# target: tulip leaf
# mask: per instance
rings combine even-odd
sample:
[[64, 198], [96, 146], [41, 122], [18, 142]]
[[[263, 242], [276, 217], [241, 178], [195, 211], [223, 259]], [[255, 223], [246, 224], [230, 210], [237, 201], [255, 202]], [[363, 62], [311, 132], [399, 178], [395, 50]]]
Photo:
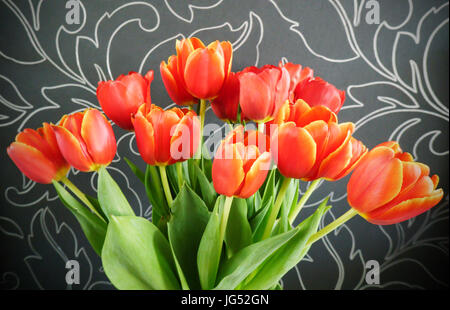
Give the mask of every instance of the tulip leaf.
[[323, 215], [329, 208], [326, 204], [329, 199], [325, 199], [318, 208], [315, 213], [302, 222], [295, 230], [299, 231], [292, 238], [276, 251], [258, 268], [258, 272], [251, 279], [247, 279], [244, 285], [241, 286], [241, 289], [252, 289], [257, 290], [268, 289], [276, 285], [283, 276], [285, 274], [292, 268], [299, 263], [306, 253], [305, 246], [308, 240], [317, 230], [321, 219]]
[[207, 178], [202, 170], [195, 163], [195, 167], [197, 178], [199, 185], [202, 197], [205, 203], [209, 210], [212, 210], [214, 206], [215, 201], [217, 197], [217, 194], [214, 188], [214, 187]]
[[174, 164], [172, 165], [170, 165], [166, 166], [166, 169], [169, 182], [171, 188], [175, 194], [176, 195], [179, 193], [180, 189], [179, 189], [177, 172], [176, 169], [176, 165]]
[[265, 188], [261, 203], [261, 207], [256, 213], [251, 221], [251, 225], [253, 233], [252, 239], [254, 243], [261, 240], [263, 234], [268, 221], [269, 214], [274, 202], [275, 184], [275, 170], [272, 170], [268, 178], [269, 180]]
[[160, 290], [175, 289], [179, 289], [180, 285], [176, 276], [176, 269], [170, 246], [167, 240], [161, 232], [149, 221], [141, 217], [131, 216], [116, 216], [112, 215], [108, 228], [102, 252], [102, 261], [104, 270], [109, 279], [114, 286], [119, 289], [133, 290], [142, 289], [155, 289]]
[[[281, 233], [285, 232], [291, 228], [289, 222], [288, 216], [291, 209], [296, 204], [298, 199], [299, 185], [299, 180], [292, 180], [284, 196], [282, 204], [280, 213], [280, 217], [274, 230], [277, 233]], [[279, 181], [281, 182], [284, 180], [282, 179]]]
[[212, 182], [212, 163], [213, 163], [212, 159], [209, 159], [205, 157], [203, 157], [202, 160], [202, 170], [209, 181]]
[[247, 219], [247, 205], [245, 200], [238, 198], [234, 198], [232, 204], [228, 220], [225, 237], [225, 241], [227, 248], [227, 253], [230, 258], [233, 255], [241, 249], [251, 244], [252, 240], [252, 233], [250, 225]]
[[163, 192], [163, 188], [160, 179], [160, 175], [157, 168], [155, 166], [147, 165], [145, 176], [145, 182], [144, 182], [147, 195], [152, 206], [152, 220], [155, 225], [158, 224], [162, 217], [166, 217], [169, 215], [168, 210], [168, 206]]
[[329, 209], [323, 203], [315, 213], [294, 229], [250, 245], [241, 250], [223, 264], [219, 274], [221, 280], [215, 289], [234, 289], [238, 287], [241, 289], [268, 289], [276, 284], [287, 271], [297, 264], [306, 253], [302, 251], [307, 241], [312, 234], [316, 232], [322, 215]]
[[252, 244], [242, 249], [223, 264], [222, 265], [219, 271], [219, 276], [220, 282], [214, 289], [230, 290], [234, 289], [252, 273], [272, 254], [281, 247], [288, 241], [295, 236], [299, 229], [294, 229], [287, 232]]
[[145, 173], [140, 170], [139, 167], [138, 167], [132, 162], [128, 158], [124, 157], [124, 159], [134, 174], [138, 177], [141, 182], [145, 184]]
[[217, 200], [214, 208], [211, 214], [200, 243], [197, 256], [197, 264], [201, 286], [202, 289], [210, 289], [214, 287], [220, 261], [222, 245], [220, 234], [220, 210], [223, 206], [224, 202], [223, 196], [219, 196]]
[[100, 204], [97, 198], [94, 197], [87, 194], [85, 194], [86, 197], [95, 209], [103, 218], [107, 223], [108, 221], [108, 220], [107, 216], [106, 216], [101, 208]]
[[105, 167], [101, 167], [98, 172], [99, 175], [98, 180], [98, 192], [99, 202], [102, 209], [107, 218], [111, 221], [111, 216], [115, 215], [118, 216], [135, 215], [133, 210], [127, 200], [125, 196], [120, 189], [118, 185], [110, 175]]
[[67, 191], [62, 185], [55, 181], [52, 182], [62, 203], [70, 210], [77, 219], [85, 235], [95, 252], [100, 256], [106, 233], [107, 226], [106, 222], [102, 220], [84, 206]]
[[200, 197], [185, 183], [173, 202], [172, 207], [172, 216], [168, 224], [168, 236], [176, 258], [179, 263], [189, 285], [193, 289], [200, 289], [200, 284], [197, 267], [197, 251], [204, 231], [210, 217], [208, 209]]

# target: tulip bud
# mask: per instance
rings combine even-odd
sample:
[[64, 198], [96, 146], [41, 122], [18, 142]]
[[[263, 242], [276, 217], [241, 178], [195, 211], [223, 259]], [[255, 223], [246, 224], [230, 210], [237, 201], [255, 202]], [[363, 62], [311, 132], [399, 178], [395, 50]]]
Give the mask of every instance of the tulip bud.
[[53, 180], [58, 181], [65, 177], [70, 167], [61, 154], [57, 144], [55, 134], [48, 123], [44, 123], [42, 127], [35, 130], [27, 128], [17, 135], [15, 141], [7, 149], [7, 153], [22, 173], [32, 180], [39, 183], [48, 184]]
[[212, 167], [212, 176], [214, 188], [218, 193], [229, 197], [234, 196], [242, 198], [247, 198], [253, 195], [262, 185], [266, 178], [271, 158], [270, 153], [266, 151], [261, 145], [265, 139], [264, 137], [257, 137], [264, 134], [250, 131], [245, 135], [243, 126], [238, 126], [235, 130], [228, 134], [219, 147], [215, 156]]
[[344, 103], [345, 99], [345, 92], [337, 89], [336, 87], [320, 78], [316, 77], [317, 78], [312, 78], [306, 79], [302, 82], [298, 84], [294, 92], [294, 100], [302, 99], [312, 107], [320, 105], [328, 107], [332, 111], [337, 115]]
[[295, 101], [294, 98], [294, 91], [299, 83], [301, 83], [303, 80], [313, 78], [313, 71], [310, 67], [306, 67], [302, 69], [302, 65], [298, 64], [294, 64], [289, 62], [283, 65], [281, 61], [279, 63], [279, 67], [281, 68], [285, 68], [289, 73], [290, 78], [289, 95], [289, 100], [291, 101]]
[[200, 129], [200, 122], [195, 112], [185, 109], [174, 108], [166, 110], [152, 104], [149, 110], [146, 105], [142, 105], [137, 113], [133, 118], [133, 122], [135, 130], [137, 146], [143, 160], [150, 165], [164, 166], [187, 160], [194, 155], [199, 145]]
[[[234, 123], [238, 122], [239, 98], [239, 94], [240, 88], [239, 83], [238, 74], [231, 72], [229, 76], [221, 90], [218, 96], [211, 102], [211, 106], [213, 111], [219, 119], [230, 122]], [[245, 118], [241, 111], [241, 121]]]
[[176, 42], [177, 56], [170, 56], [168, 63], [162, 62], [160, 68], [163, 81], [169, 95], [177, 104], [184, 105], [196, 103], [197, 99], [212, 99], [217, 97], [231, 70], [232, 54], [232, 47], [230, 42], [222, 42], [216, 41], [206, 46], [197, 38], [189, 38]]
[[288, 98], [288, 94], [290, 82], [289, 72], [285, 68], [281, 68], [270, 65], [266, 65], [261, 68], [251, 67], [246, 68], [239, 73], [240, 89], [240, 95], [239, 100], [242, 111], [248, 119], [252, 120], [259, 123], [264, 123], [273, 119], [283, 104]]
[[136, 113], [140, 105], [144, 103], [151, 104], [150, 89], [150, 85], [153, 80], [153, 70], [150, 70], [143, 78], [139, 73], [131, 72], [127, 75], [120, 75], [115, 81], [99, 82], [97, 89], [97, 97], [104, 113], [115, 123], [120, 127], [127, 130], [132, 130], [133, 128], [131, 120], [131, 116]]
[[390, 141], [383, 143], [372, 149], [356, 167], [347, 185], [348, 202], [356, 211], [368, 221], [374, 224], [383, 225], [393, 224], [410, 219], [428, 210], [439, 203], [443, 196], [443, 189], [436, 189], [439, 179], [438, 175], [429, 176], [430, 171], [427, 165], [414, 161], [410, 154], [402, 151], [398, 143]]
[[55, 133], [57, 142], [63, 156], [70, 165], [79, 170], [84, 172], [95, 171], [102, 166], [109, 165], [114, 158], [116, 151], [116, 140], [111, 125], [103, 114], [99, 111], [95, 109], [86, 109], [85, 111], [63, 116], [58, 126], [53, 126]]

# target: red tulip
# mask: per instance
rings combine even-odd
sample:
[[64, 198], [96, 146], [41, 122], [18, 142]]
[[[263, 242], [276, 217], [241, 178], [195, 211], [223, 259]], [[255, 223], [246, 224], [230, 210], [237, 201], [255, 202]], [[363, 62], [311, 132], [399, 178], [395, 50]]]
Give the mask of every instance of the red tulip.
[[356, 167], [347, 185], [348, 202], [356, 211], [368, 221], [374, 224], [383, 225], [393, 224], [410, 219], [426, 211], [436, 205], [443, 197], [443, 189], [436, 189], [439, 179], [437, 175], [429, 176], [430, 171], [427, 165], [414, 161], [409, 153], [403, 153], [398, 143], [392, 141], [383, 143], [372, 149], [362, 161]]
[[[257, 133], [251, 130], [245, 135], [243, 126], [239, 126], [234, 130], [228, 134], [219, 147], [215, 156], [212, 167], [212, 174], [213, 184], [217, 193], [231, 197], [232, 196], [243, 198], [247, 198], [253, 195], [262, 185], [266, 178], [271, 158], [270, 153], [257, 146], [265, 139], [261, 137], [262, 133]], [[259, 138], [255, 139], [252, 138], [259, 136]]]
[[[239, 73], [230, 72], [230, 73], [221, 90], [218, 96], [211, 102], [211, 106], [213, 111], [219, 119], [220, 119], [234, 123], [238, 122], [239, 102], [239, 98], [240, 86], [238, 77]], [[240, 117], [241, 122], [245, 117], [241, 110]]]
[[102, 166], [109, 165], [114, 158], [116, 151], [116, 140], [111, 125], [103, 114], [99, 111], [95, 109], [86, 109], [85, 111], [63, 116], [58, 126], [53, 126], [55, 133], [57, 142], [63, 156], [70, 165], [79, 170], [84, 172], [95, 171]]
[[39, 183], [48, 184], [53, 180], [58, 181], [65, 177], [70, 167], [61, 154], [57, 144], [55, 135], [51, 127], [48, 123], [44, 123], [42, 127], [35, 130], [27, 128], [17, 135], [14, 142], [7, 148], [7, 153], [22, 173], [32, 180]]
[[185, 109], [174, 108], [166, 110], [152, 104], [149, 110], [145, 105], [142, 105], [137, 114], [133, 117], [133, 121], [138, 149], [144, 161], [151, 165], [165, 166], [186, 160], [194, 156], [199, 144], [200, 132], [200, 122], [195, 112]]
[[294, 91], [299, 83], [301, 83], [303, 80], [313, 78], [313, 71], [310, 67], [306, 67], [302, 69], [302, 65], [298, 64], [294, 64], [289, 62], [283, 65], [281, 61], [280, 60], [279, 65], [280, 68], [284, 67], [289, 73], [290, 79], [289, 93], [289, 97], [290, 101], [295, 101], [294, 98]]
[[231, 69], [232, 57], [232, 47], [230, 42], [221, 42], [217, 41], [213, 42], [206, 47], [200, 39], [196, 38], [189, 38], [176, 42], [177, 56], [170, 56], [168, 63], [162, 62], [160, 68], [163, 81], [170, 97], [178, 104], [183, 105], [195, 103], [195, 99], [213, 99], [218, 95]]
[[306, 102], [312, 107], [320, 105], [326, 106], [332, 111], [337, 114], [340, 110], [345, 100], [345, 92], [337, 89], [336, 87], [320, 78], [317, 77], [315, 78], [306, 79], [302, 82], [298, 84], [294, 92], [294, 100], [302, 99]]
[[362, 143], [351, 136], [354, 130], [354, 123], [346, 123], [338, 124], [336, 115], [330, 110], [323, 106], [310, 107], [302, 99], [293, 104], [285, 104], [277, 117], [278, 127], [274, 131], [271, 142], [272, 155], [281, 173], [287, 177], [301, 179], [309, 181], [321, 178], [334, 181], [346, 176], [366, 153], [367, 149]]
[[144, 77], [135, 72], [131, 72], [127, 75], [120, 75], [115, 81], [99, 82], [97, 89], [97, 97], [104, 113], [115, 123], [120, 127], [127, 130], [132, 130], [133, 128], [131, 120], [131, 116], [135, 114], [142, 103], [151, 103], [150, 90], [150, 85], [153, 80], [153, 70], [150, 70]]
[[289, 73], [286, 68], [281, 68], [270, 65], [266, 65], [261, 68], [251, 67], [246, 68], [239, 74], [240, 88], [240, 98], [239, 98], [241, 109], [247, 118], [256, 122], [263, 123], [272, 120], [288, 97], [290, 81]]

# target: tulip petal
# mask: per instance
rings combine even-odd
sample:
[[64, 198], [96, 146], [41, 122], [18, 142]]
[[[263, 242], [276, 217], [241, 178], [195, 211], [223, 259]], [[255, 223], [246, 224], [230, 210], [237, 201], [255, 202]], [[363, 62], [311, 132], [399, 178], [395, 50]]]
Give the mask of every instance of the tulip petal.
[[401, 203], [389, 209], [384, 213], [375, 215], [371, 213], [364, 215], [364, 218], [368, 221], [374, 224], [381, 225], [388, 225], [398, 223], [407, 220], [423, 213], [439, 203], [443, 197], [443, 189], [435, 190], [432, 195], [420, 198], [415, 198], [401, 202]]
[[256, 121], [264, 120], [270, 112], [272, 108], [271, 104], [272, 100], [272, 93], [270, 89], [264, 80], [256, 74], [250, 72], [248, 73], [242, 74], [239, 76], [240, 86], [240, 95], [239, 100], [241, 108], [244, 114], [250, 119]]
[[377, 147], [367, 154], [354, 171], [347, 185], [348, 201], [351, 206], [361, 213], [367, 213], [389, 202], [397, 196], [401, 189], [403, 177], [401, 161], [395, 158], [393, 150], [386, 147]]
[[316, 159], [316, 143], [310, 134], [304, 128], [298, 127], [297, 128], [293, 122], [287, 122], [289, 123], [282, 124], [275, 132], [271, 140], [271, 150], [272, 156], [277, 164], [279, 170], [284, 176], [294, 178], [300, 179], [306, 176], [313, 166]]
[[209, 48], [198, 49], [191, 53], [187, 59], [184, 71], [184, 80], [186, 84], [186, 88], [190, 94], [197, 98], [204, 99], [210, 99], [216, 97], [222, 87], [225, 78], [224, 63], [222, 48], [218, 44], [217, 48]]
[[37, 149], [33, 147], [20, 142], [13, 142], [7, 149], [7, 153], [22, 173], [32, 180], [39, 183], [45, 184], [49, 184], [57, 173], [56, 169], [52, 162], [48, 159]]
[[367, 148], [361, 141], [357, 140], [352, 137], [352, 158], [350, 162], [344, 170], [336, 177], [332, 180], [337, 180], [342, 178], [349, 174], [357, 165], [368, 152]]
[[85, 142], [92, 159], [96, 164], [103, 165], [108, 165], [114, 158], [117, 147], [114, 133], [110, 124], [101, 112], [95, 109], [89, 109], [85, 112], [81, 130], [81, 134], [84, 141]]
[[239, 197], [244, 199], [248, 198], [254, 194], [261, 187], [265, 180], [268, 172], [268, 168], [271, 158], [270, 153], [265, 152], [259, 156], [248, 171], [243, 182], [243, 186], [238, 195]]
[[184, 115], [176, 127], [173, 134], [170, 142], [170, 146], [171, 160], [169, 164], [174, 163], [178, 161], [182, 161], [190, 158], [194, 155], [197, 150], [199, 144], [200, 136], [200, 122], [198, 117], [192, 112], [189, 112], [185, 115]]
[[139, 112], [133, 119], [133, 124], [135, 129], [136, 141], [139, 152], [141, 156], [147, 164], [152, 165], [156, 165], [155, 149], [155, 145], [154, 130], [152, 124]]
[[94, 169], [94, 163], [91, 158], [82, 148], [80, 142], [76, 138], [70, 131], [65, 128], [61, 126], [54, 126], [53, 128], [55, 133], [58, 145], [62, 155], [70, 165], [79, 170], [86, 172], [90, 171]]
[[350, 162], [352, 158], [352, 153], [351, 132], [348, 130], [346, 139], [341, 146], [337, 148], [334, 152], [327, 156], [322, 162], [319, 169], [317, 177], [322, 177], [326, 179], [331, 180], [335, 179], [347, 166]]
[[[238, 153], [236, 145], [226, 144], [222, 143], [221, 146], [228, 145], [223, 149], [219, 147], [222, 151], [217, 158], [214, 159], [212, 167], [212, 174], [213, 184], [215, 189], [217, 193], [231, 197], [235, 195], [236, 192], [240, 187], [245, 177], [243, 166], [243, 162]], [[228, 149], [232, 147], [231, 152], [227, 152], [225, 149]], [[222, 156], [229, 153], [232, 154], [229, 156]]]

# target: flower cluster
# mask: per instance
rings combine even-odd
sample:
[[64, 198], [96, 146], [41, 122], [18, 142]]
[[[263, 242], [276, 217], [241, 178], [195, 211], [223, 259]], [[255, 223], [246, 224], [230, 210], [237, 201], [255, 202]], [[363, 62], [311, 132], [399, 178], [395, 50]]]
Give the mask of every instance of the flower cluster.
[[[114, 81], [103, 81], [98, 84], [97, 95], [102, 110], [114, 124], [133, 133], [140, 155], [147, 166], [145, 172], [127, 159], [130, 168], [144, 184], [152, 206], [152, 222], [136, 216], [119, 187], [109, 175], [106, 168], [114, 159], [117, 147], [112, 125], [101, 111], [94, 108], [64, 116], [56, 125], [45, 123], [38, 130], [24, 129], [6, 151], [21, 171], [33, 181], [46, 184], [53, 183], [62, 201], [73, 212], [94, 249], [101, 255], [106, 274], [117, 288], [241, 288], [272, 288], [291, 267], [303, 257], [311, 244], [357, 214], [373, 224], [388, 225], [407, 220], [426, 211], [439, 203], [444, 193], [438, 186], [438, 175], [431, 175], [428, 166], [417, 162], [394, 141], [385, 142], [370, 150], [354, 136], [355, 126], [352, 122], [338, 122], [338, 114], [345, 102], [345, 92], [313, 74], [313, 69], [292, 63], [247, 67], [238, 72], [231, 72], [233, 49], [231, 43], [215, 41], [206, 46], [198, 37], [176, 41], [176, 53], [160, 64], [161, 78], [170, 97], [178, 106], [165, 110], [152, 103], [150, 87], [155, 75], [151, 69], [144, 76], [135, 72], [120, 76]], [[347, 188], [349, 211], [318, 232], [320, 218], [328, 208], [326, 199], [312, 216], [295, 227], [294, 222], [306, 201], [319, 182], [340, 180], [351, 173]], [[210, 104], [217, 117], [228, 123], [229, 132], [219, 145], [212, 161], [203, 152], [203, 131], [206, 107]], [[70, 166], [81, 171], [98, 173], [98, 198], [87, 196], [67, 179]], [[308, 191], [299, 199], [298, 180], [311, 181]], [[58, 182], [64, 183], [90, 210], [86, 211]], [[249, 122], [256, 123], [258, 130], [248, 129]], [[226, 249], [226, 263], [221, 258], [222, 248]], [[295, 253], [303, 253], [296, 261], [292, 258]], [[240, 264], [246, 266], [243, 271], [235, 267]]]

